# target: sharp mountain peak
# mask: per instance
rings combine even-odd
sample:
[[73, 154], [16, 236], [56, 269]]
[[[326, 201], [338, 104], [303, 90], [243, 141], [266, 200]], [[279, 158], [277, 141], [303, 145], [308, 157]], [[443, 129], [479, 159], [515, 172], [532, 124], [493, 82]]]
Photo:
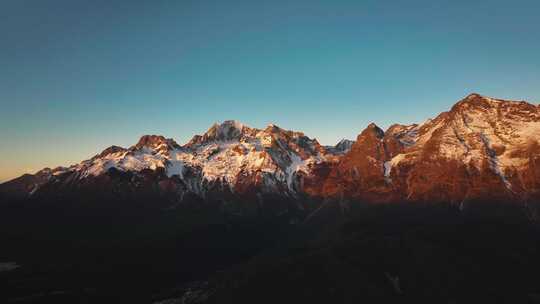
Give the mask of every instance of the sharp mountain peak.
[[[95, 157], [70, 167], [16, 179], [9, 184], [26, 196], [39, 193], [44, 185], [57, 192], [63, 191], [59, 187], [88, 187], [96, 180], [111, 173], [111, 169], [135, 176], [128, 184], [134, 186], [125, 193], [136, 193], [138, 185], [148, 183], [151, 190], [167, 185], [166, 191], [173, 191], [177, 195], [189, 193], [205, 198], [209, 193], [235, 195], [242, 193], [284, 195], [291, 198], [301, 195], [320, 197], [338, 196], [369, 201], [458, 201], [480, 199], [540, 199], [540, 180], [534, 177], [540, 175], [539, 145], [528, 144], [540, 141], [540, 108], [532, 104], [491, 98], [473, 92], [456, 103], [451, 109], [420, 125], [391, 125], [386, 132], [374, 123], [370, 123], [358, 136], [356, 142], [343, 140], [334, 146], [321, 146], [316, 139], [307, 137], [301, 132], [285, 130], [273, 124], [261, 129], [251, 128], [238, 121], [228, 120], [213, 125], [202, 135], [196, 135], [182, 148], [174, 140], [158, 135], [145, 135], [133, 146], [127, 149], [113, 145]], [[145, 176], [153, 171], [154, 177]]]

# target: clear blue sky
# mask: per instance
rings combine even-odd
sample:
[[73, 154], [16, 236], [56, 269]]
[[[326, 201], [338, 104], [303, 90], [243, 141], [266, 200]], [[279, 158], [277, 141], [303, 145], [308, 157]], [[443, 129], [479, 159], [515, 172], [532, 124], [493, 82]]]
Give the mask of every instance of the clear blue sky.
[[203, 133], [213, 122], [234, 118], [259, 129], [270, 123], [301, 131], [325, 144], [333, 144], [343, 137], [354, 138], [371, 120], [384, 128], [395, 122], [404, 123], [420, 122], [447, 109], [456, 101], [471, 92], [497, 97], [538, 102], [540, 97], [540, 1], [291, 1], [45, 1], [0, 1], [0, 181], [47, 166], [69, 165], [90, 157], [111, 144], [130, 146], [143, 134], [161, 134], [183, 143], [196, 133]]

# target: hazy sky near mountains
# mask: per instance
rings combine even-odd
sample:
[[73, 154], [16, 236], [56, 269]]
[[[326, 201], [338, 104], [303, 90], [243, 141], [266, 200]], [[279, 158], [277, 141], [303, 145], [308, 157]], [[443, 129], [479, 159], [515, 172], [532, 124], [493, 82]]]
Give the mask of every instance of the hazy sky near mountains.
[[90, 157], [111, 145], [131, 146], [144, 134], [160, 134], [184, 143], [195, 134], [202, 134], [213, 122], [235, 119], [253, 127], [263, 128], [269, 123], [304, 132], [324, 144], [334, 144], [343, 137], [353, 139], [371, 121], [385, 128], [394, 123], [420, 122], [450, 108], [457, 100], [472, 92], [502, 98], [540, 102], [540, 2], [536, 1], [245, 1], [37, 1], [0, 1], [0, 182], [48, 166], [69, 165]]

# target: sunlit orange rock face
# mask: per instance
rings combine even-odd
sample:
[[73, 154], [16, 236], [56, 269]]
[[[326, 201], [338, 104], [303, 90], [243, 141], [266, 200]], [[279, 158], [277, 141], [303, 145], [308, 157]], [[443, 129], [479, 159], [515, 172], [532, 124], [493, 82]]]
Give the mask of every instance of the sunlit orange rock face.
[[384, 131], [374, 124], [370, 124], [359, 136], [349, 152], [345, 155], [342, 158], [332, 171], [323, 187], [323, 196], [341, 196], [364, 200], [387, 200], [390, 198], [392, 187], [389, 186], [384, 174], [384, 163], [389, 157], [384, 141]]
[[538, 141], [540, 137], [540, 113], [538, 107], [525, 102], [505, 101], [472, 94], [456, 104], [449, 112], [445, 112], [421, 125], [402, 126], [394, 125], [384, 132], [372, 124], [358, 136], [357, 142], [332, 171], [323, 186], [321, 196], [344, 197], [373, 202], [401, 201], [466, 203], [472, 201], [516, 201], [533, 202], [539, 199], [540, 172], [539, 167], [540, 151]]
[[384, 131], [373, 123], [369, 125], [357, 136], [356, 141], [343, 140], [334, 146], [321, 146], [317, 140], [299, 132], [286, 130], [272, 124], [263, 129], [252, 128], [233, 120], [213, 125], [205, 134], [194, 136], [191, 141], [181, 146], [171, 139], [156, 135], [143, 136], [136, 145], [128, 148], [113, 146], [91, 158], [75, 165], [43, 170], [33, 175], [27, 175], [0, 185], [0, 194], [9, 193], [23, 198], [68, 192], [115, 193], [122, 196], [161, 195], [176, 203], [186, 197], [227, 202], [240, 201], [257, 206], [269, 201], [276, 202], [282, 201], [309, 202], [331, 199], [376, 203], [396, 202], [431, 203], [443, 202], [464, 205], [473, 201], [540, 202], [540, 110], [538, 106], [522, 101], [509, 101], [471, 94], [445, 112], [421, 124], [402, 125], [394, 124]]

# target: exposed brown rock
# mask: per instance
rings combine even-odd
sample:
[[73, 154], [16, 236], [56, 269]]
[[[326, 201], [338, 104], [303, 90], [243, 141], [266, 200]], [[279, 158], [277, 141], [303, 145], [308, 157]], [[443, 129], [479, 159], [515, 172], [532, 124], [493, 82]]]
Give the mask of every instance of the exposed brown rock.
[[[195, 194], [202, 198], [227, 201], [240, 200], [261, 203], [263, 196], [274, 196], [286, 199], [313, 198], [319, 199], [332, 198], [376, 203], [393, 202], [443, 202], [463, 205], [476, 201], [497, 201], [531, 203], [540, 202], [540, 107], [521, 101], [512, 101], [489, 98], [475, 93], [469, 95], [438, 116], [421, 124], [404, 125], [394, 124], [385, 131], [372, 123], [359, 134], [355, 142], [343, 141], [334, 147], [321, 145], [301, 132], [289, 131], [274, 125], [261, 129], [250, 128], [236, 121], [228, 121], [213, 125], [204, 135], [197, 135], [182, 148], [171, 139], [156, 135], [144, 135], [136, 145], [128, 149], [112, 146], [93, 158], [68, 168], [45, 169], [34, 175], [26, 175], [2, 185], [1, 191], [19, 193], [23, 197], [43, 188], [54, 194], [61, 193], [63, 189], [97, 189], [119, 193], [126, 196], [155, 191], [174, 200], [185, 195]], [[175, 169], [168, 172], [169, 166]]]
[[[476, 94], [471, 94], [453, 106], [449, 112], [445, 112], [421, 125], [404, 126], [400, 125], [392, 125], [384, 135], [371, 125], [359, 135], [357, 142], [332, 171], [323, 188], [324, 195], [336, 197], [352, 197], [364, 201], [377, 202], [396, 201], [465, 203], [471, 201], [531, 201], [538, 198], [539, 181], [538, 161], [540, 152], [538, 143], [540, 126], [534, 124], [540, 120], [538, 107], [527, 103], [493, 99]], [[383, 174], [385, 162], [390, 169]]]

